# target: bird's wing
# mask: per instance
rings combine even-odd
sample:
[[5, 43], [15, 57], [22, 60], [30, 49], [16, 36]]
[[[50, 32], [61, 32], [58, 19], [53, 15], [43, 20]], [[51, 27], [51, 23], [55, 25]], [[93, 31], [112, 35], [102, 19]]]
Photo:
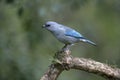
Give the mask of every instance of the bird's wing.
[[70, 29], [66, 30], [66, 31], [65, 35], [68, 36], [76, 38], [83, 42], [84, 42], [94, 45], [95, 46], [97, 45], [93, 42], [87, 39], [81, 35], [81, 34], [74, 30]]
[[66, 29], [65, 34], [67, 36], [69, 36], [77, 38], [83, 38], [83, 36], [78, 32], [72, 29]]

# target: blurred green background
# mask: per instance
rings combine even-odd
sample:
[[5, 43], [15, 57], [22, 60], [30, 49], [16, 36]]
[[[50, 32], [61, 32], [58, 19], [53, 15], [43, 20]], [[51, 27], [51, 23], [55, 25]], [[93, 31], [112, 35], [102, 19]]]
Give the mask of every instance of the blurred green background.
[[[94, 60], [109, 64], [110, 65], [120, 67], [120, 0], [0, 0], [0, 80], [39, 80], [40, 78], [48, 68], [48, 67], [51, 63], [52, 57], [56, 51], [57, 51], [63, 47], [63, 44], [61, 43], [52, 36], [47, 30], [43, 29], [42, 30], [42, 25], [47, 21], [51, 20], [71, 27], [74, 28], [86, 37], [97, 44], [97, 47], [92, 46], [84, 43], [80, 43], [76, 45], [71, 47], [72, 55], [74, 56], [94, 59]], [[59, 76], [58, 80], [106, 80], [101, 77], [83, 71], [75, 70], [71, 70], [69, 71], [65, 71]]]

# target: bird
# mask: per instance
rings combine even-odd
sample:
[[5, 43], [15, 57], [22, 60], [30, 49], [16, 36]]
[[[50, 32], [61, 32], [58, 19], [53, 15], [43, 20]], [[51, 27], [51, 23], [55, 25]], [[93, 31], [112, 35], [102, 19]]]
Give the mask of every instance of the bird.
[[62, 48], [64, 52], [64, 50], [68, 50], [70, 47], [76, 43], [81, 42], [87, 43], [95, 46], [97, 45], [93, 42], [87, 39], [81, 34], [77, 31], [76, 30], [69, 27], [53, 21], [48, 21], [43, 25], [43, 29], [44, 28], [51, 32], [58, 40], [64, 44], [65, 44], [63, 48]]

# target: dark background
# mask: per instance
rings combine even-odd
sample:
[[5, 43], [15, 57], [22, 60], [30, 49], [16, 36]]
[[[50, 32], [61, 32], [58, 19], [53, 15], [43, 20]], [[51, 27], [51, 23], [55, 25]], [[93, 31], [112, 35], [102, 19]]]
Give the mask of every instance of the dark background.
[[[72, 55], [74, 56], [95, 59], [93, 60], [99, 61], [105, 63], [114, 67], [115, 66], [119, 67], [120, 65], [120, 0], [0, 0], [0, 80], [39, 80], [40, 78], [48, 68], [48, 67], [51, 63], [52, 57], [56, 51], [57, 51], [63, 47], [63, 44], [61, 43], [57, 40], [46, 30], [42, 28], [42, 25], [47, 21], [51, 20], [71, 27], [74, 28], [86, 37], [97, 44], [97, 47], [92, 46], [88, 44], [82, 43], [80, 43], [76, 45], [71, 47]], [[73, 70], [69, 70], [71, 71], [65, 71], [59, 76], [58, 80], [106, 80], [102, 78], [93, 74], [88, 73], [83, 71]]]

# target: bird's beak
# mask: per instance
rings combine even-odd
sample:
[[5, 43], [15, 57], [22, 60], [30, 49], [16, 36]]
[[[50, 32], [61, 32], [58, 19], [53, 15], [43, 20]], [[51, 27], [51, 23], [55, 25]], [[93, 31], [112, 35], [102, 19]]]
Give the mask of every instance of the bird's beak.
[[43, 25], [42, 28], [45, 28], [45, 25]]

